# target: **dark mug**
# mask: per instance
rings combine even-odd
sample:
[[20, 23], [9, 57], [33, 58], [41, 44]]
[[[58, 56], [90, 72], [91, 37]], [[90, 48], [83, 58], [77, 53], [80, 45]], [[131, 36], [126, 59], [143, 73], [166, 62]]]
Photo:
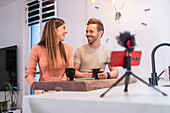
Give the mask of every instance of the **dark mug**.
[[65, 71], [66, 75], [69, 79], [70, 80], [74, 80], [75, 76], [75, 68], [65, 68]]
[[102, 73], [99, 71], [101, 68], [93, 68], [92, 71], [93, 69], [92, 73], [93, 71], [93, 77], [96, 79], [100, 79], [98, 77], [98, 73]]

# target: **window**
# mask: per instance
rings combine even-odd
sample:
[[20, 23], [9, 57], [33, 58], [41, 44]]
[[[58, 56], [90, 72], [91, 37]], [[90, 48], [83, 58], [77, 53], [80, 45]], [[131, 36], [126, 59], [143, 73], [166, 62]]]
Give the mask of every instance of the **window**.
[[[44, 24], [50, 19], [56, 17], [57, 17], [56, 11], [57, 13], [57, 7], [56, 9], [57, 4], [56, 0], [34, 0], [28, 3], [27, 4], [27, 12], [28, 16], [27, 23], [30, 28], [29, 31], [30, 29], [30, 39], [31, 41], [30, 48], [31, 50], [32, 46], [38, 44], [38, 42], [39, 42], [41, 38], [40, 38], [42, 33]], [[39, 81], [40, 76], [41, 75], [37, 73], [35, 76], [36, 81]], [[34, 94], [34, 91], [30, 89], [30, 94]], [[39, 68], [37, 63], [37, 72], [39, 72]]]

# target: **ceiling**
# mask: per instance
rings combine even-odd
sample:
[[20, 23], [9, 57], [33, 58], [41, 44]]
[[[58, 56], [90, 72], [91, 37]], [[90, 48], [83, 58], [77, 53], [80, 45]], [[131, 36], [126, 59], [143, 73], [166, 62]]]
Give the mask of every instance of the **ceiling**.
[[0, 0], [0, 7], [2, 7], [16, 1], [18, 0]]
[[[2, 7], [11, 3], [15, 2], [16, 1], [20, 1], [18, 0], [0, 0], [0, 7]], [[21, 0], [27, 2], [32, 1], [30, 0]]]

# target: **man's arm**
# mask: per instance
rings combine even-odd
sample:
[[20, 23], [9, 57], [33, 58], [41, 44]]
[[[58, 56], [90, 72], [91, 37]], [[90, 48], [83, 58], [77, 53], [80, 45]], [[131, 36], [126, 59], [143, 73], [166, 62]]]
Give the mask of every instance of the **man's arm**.
[[74, 66], [76, 70], [75, 75], [76, 78], [84, 78], [85, 74], [78, 71], [80, 66], [80, 64], [75, 62], [74, 61]]
[[75, 78], [84, 78], [84, 76], [85, 74], [79, 71], [78, 71], [80, 67], [81, 58], [80, 55], [81, 57], [80, 53], [79, 48], [77, 48], [74, 55], [74, 66], [76, 71], [75, 74]]
[[108, 66], [110, 70], [110, 72], [109, 72], [111, 76], [109, 77], [112, 78], [117, 78], [119, 73], [118, 68], [116, 67], [111, 67], [109, 64]]
[[92, 78], [92, 70], [90, 69], [85, 73], [83, 73], [79, 71], [78, 72], [80, 65], [81, 64], [74, 62], [74, 66], [76, 70], [75, 75], [76, 78]]
[[[117, 78], [119, 73], [118, 68], [116, 67], [109, 67], [110, 71], [110, 72], [105, 72], [105, 70], [104, 69], [100, 69], [100, 72], [102, 73], [98, 73], [98, 77], [101, 79], [111, 78], [109, 79]], [[109, 75], [107, 74], [109, 73]], [[110, 75], [110, 77], [108, 76]]]

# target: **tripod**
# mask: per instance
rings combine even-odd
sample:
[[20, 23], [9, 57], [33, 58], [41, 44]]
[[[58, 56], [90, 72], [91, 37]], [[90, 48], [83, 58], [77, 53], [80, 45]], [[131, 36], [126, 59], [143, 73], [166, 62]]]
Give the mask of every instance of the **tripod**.
[[168, 95], [157, 88], [153, 86], [146, 82], [142, 79], [131, 72], [131, 64], [130, 66], [131, 62], [131, 53], [127, 51], [126, 52], [125, 63], [124, 68], [126, 68], [127, 69], [124, 75], [119, 79], [107, 90], [99, 97], [104, 97], [105, 94], [115, 86], [124, 78], [125, 78], [125, 87], [124, 92], [127, 92], [128, 91], [128, 87], [130, 76], [131, 75], [138, 79], [138, 80], [142, 82], [150, 87], [151, 87], [155, 90], [161, 93], [162, 95], [166, 96]]

